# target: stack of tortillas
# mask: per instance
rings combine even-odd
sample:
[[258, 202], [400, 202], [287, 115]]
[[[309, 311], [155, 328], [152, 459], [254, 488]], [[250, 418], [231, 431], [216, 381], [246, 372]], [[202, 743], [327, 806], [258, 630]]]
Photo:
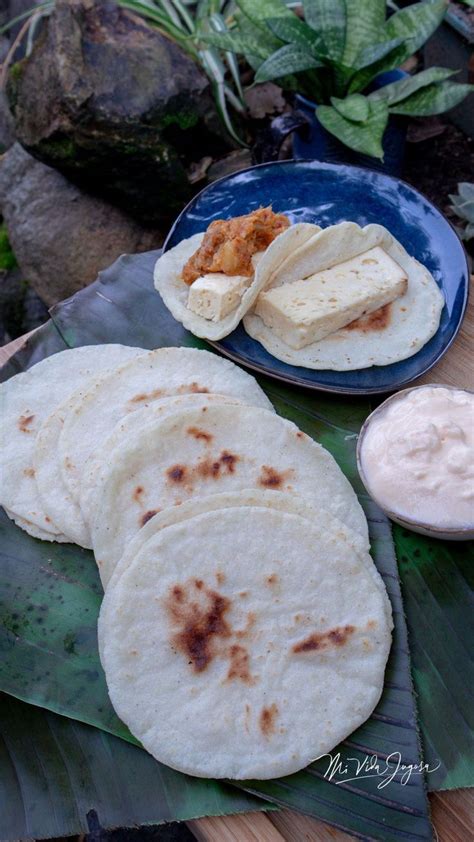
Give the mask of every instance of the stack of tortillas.
[[279, 417], [254, 379], [234, 365], [210, 352], [171, 347], [150, 352], [116, 345], [86, 347], [58, 353], [2, 385], [3, 410], [0, 499], [10, 517], [33, 536], [93, 547], [106, 593], [99, 622], [99, 645], [112, 701], [128, 728], [158, 760], [192, 775], [234, 778], [268, 778], [289, 774], [334, 747], [370, 715], [380, 696], [391, 637], [391, 611], [384, 585], [368, 553], [367, 523], [355, 493], [329, 453], [290, 422]]

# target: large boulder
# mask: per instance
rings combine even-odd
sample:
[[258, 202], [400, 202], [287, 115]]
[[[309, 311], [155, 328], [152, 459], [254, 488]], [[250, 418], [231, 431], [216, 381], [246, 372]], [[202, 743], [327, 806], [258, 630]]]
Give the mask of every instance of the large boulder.
[[122, 254], [149, 250], [160, 246], [163, 238], [159, 230], [147, 230], [120, 210], [101, 200], [83, 192], [55, 170], [41, 163], [27, 153], [19, 144], [15, 144], [0, 160], [0, 209], [7, 227], [9, 240], [23, 276], [46, 304], [51, 305], [75, 292], [95, 280], [99, 271], [107, 267]]
[[29, 58], [16, 63], [10, 70], [8, 90], [18, 138], [24, 147], [43, 162], [55, 167], [87, 189], [105, 196], [145, 221], [169, 222], [193, 192], [186, 175], [186, 167], [206, 154], [217, 155], [228, 149], [215, 108], [208, 78], [188, 55], [174, 42], [130, 12], [110, 0], [57, 0], [56, 9], [43, 29]]

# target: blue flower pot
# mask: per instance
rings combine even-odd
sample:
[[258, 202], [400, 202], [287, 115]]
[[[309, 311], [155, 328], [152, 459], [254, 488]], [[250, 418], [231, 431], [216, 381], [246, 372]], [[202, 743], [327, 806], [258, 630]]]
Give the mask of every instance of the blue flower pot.
[[[406, 118], [391, 116], [383, 138], [384, 161], [352, 150], [323, 128], [317, 117], [317, 104], [300, 95], [295, 96], [295, 110], [289, 115], [283, 115], [273, 120], [270, 129], [270, 137], [256, 145], [254, 152], [256, 162], [272, 160], [277, 158], [279, 148], [283, 140], [289, 133], [293, 131], [293, 158], [298, 159], [314, 159], [327, 162], [363, 166], [397, 176], [401, 174], [404, 158], [406, 135]], [[368, 93], [407, 76], [405, 72], [397, 69], [379, 75], [367, 89]]]

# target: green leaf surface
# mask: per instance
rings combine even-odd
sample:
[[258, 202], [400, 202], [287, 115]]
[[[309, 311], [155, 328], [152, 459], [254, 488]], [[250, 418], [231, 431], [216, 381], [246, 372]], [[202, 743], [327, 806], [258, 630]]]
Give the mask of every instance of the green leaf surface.
[[290, 18], [269, 18], [267, 21], [268, 26], [275, 36], [276, 36], [284, 42], [298, 46], [315, 57], [321, 59], [325, 57], [325, 52], [323, 42], [321, 36], [313, 30], [303, 21], [294, 15]]
[[268, 18], [274, 18], [278, 17], [292, 19], [295, 15], [286, 5], [282, 0], [246, 0], [236, 0], [237, 5], [241, 10], [253, 23], [262, 28], [267, 28], [265, 23]]
[[341, 61], [344, 51], [346, 32], [346, 5], [345, 0], [304, 0], [303, 4], [305, 20], [312, 29], [321, 35], [328, 56], [337, 62]]
[[[249, 781], [239, 785], [270, 800], [321, 817], [353, 833], [390, 842], [404, 838], [415, 840], [431, 839], [422, 775], [414, 773], [408, 786], [403, 784], [396, 751], [405, 763], [416, 764], [420, 760], [414, 701], [411, 687], [407, 639], [389, 523], [363, 493], [355, 463], [356, 431], [370, 407], [368, 403], [307, 394], [260, 378], [279, 414], [296, 421], [300, 427], [330, 450], [359, 493], [368, 515], [374, 558], [388, 589], [395, 613], [396, 631], [386, 677], [385, 691], [374, 715], [340, 747], [343, 764], [375, 756], [382, 777], [387, 771], [393, 778], [386, 788], [379, 789], [380, 777], [368, 776], [348, 782], [341, 768], [329, 781], [327, 757], [297, 775], [274, 781]], [[97, 726], [119, 729], [124, 738], [126, 729], [115, 719], [107, 700], [95, 642], [94, 616], [100, 597], [97, 575], [91, 553], [67, 545], [44, 545], [20, 532], [9, 520], [1, 521], [3, 554], [0, 558], [0, 584], [4, 606], [2, 675], [0, 686], [8, 682], [9, 691], [62, 711], [69, 716], [93, 716]], [[52, 310], [54, 323], [28, 346], [37, 356], [42, 342], [53, 330], [55, 343], [59, 334], [68, 345], [117, 340], [146, 347], [183, 344], [201, 347], [205, 344], [191, 336], [170, 316], [152, 286], [152, 272], [156, 253], [120, 258], [96, 283]], [[28, 348], [21, 357], [22, 364], [28, 361]], [[66, 676], [67, 689], [59, 688]], [[35, 649], [35, 658], [30, 657], [29, 648]], [[66, 605], [57, 597], [67, 597]], [[68, 609], [72, 597], [74, 609]]]
[[287, 44], [278, 50], [260, 65], [255, 76], [255, 82], [260, 83], [265, 81], [269, 81], [309, 69], [316, 68], [321, 66], [321, 62], [308, 52], [297, 45], [293, 44]]
[[474, 709], [471, 690], [474, 685], [474, 654], [472, 648], [474, 633], [474, 542], [443, 542], [426, 538], [394, 525], [393, 532], [399, 564], [405, 610], [410, 628], [417, 631], [411, 635], [412, 669], [417, 690], [421, 732], [425, 748], [425, 757], [438, 757], [441, 765], [428, 781], [431, 788], [442, 789], [470, 786], [474, 785]]
[[423, 2], [415, 3], [404, 8], [397, 12], [388, 19], [385, 28], [387, 37], [392, 38], [401, 37], [406, 39], [406, 49], [402, 61], [415, 53], [428, 39], [438, 27], [443, 20], [447, 7], [447, 0], [423, 0]]
[[331, 97], [331, 103], [335, 110], [343, 117], [353, 122], [364, 122], [368, 119], [370, 112], [370, 104], [368, 99], [364, 96], [360, 94], [354, 94], [342, 99], [338, 99], [335, 97]]
[[400, 102], [418, 90], [431, 84], [443, 81], [456, 73], [457, 71], [439, 67], [433, 67], [428, 69], [386, 85], [374, 91], [368, 95], [369, 99], [373, 101], [383, 99], [390, 105]]
[[374, 43], [362, 49], [357, 55], [354, 61], [354, 66], [357, 70], [361, 70], [374, 64], [379, 62], [391, 53], [403, 43], [403, 39], [398, 37], [378, 43]]
[[98, 821], [103, 828], [129, 827], [222, 814], [223, 809], [232, 813], [272, 809], [271, 805], [226, 785], [216, 787], [213, 783], [190, 778], [159, 765], [143, 750], [105, 732], [25, 703], [5, 694], [0, 694], [0, 808], [2, 840], [33, 839], [70, 836], [88, 832], [91, 828], [87, 818]]
[[384, 101], [378, 101], [369, 104], [370, 112], [365, 122], [353, 122], [342, 115], [334, 108], [330, 106], [319, 106], [317, 110], [317, 116], [323, 127], [348, 147], [364, 154], [383, 159], [382, 139], [388, 120], [388, 107]]
[[392, 34], [388, 32], [384, 34], [383, 28], [385, 19], [385, 0], [359, 0], [355, 2], [346, 0], [346, 31], [345, 46], [343, 56], [343, 63], [347, 66], [354, 66], [358, 53], [363, 49], [383, 40], [398, 37], [398, 33]]
[[390, 107], [390, 113], [411, 116], [428, 116], [443, 113], [462, 102], [468, 94], [474, 92], [474, 85], [463, 84], [447, 81], [425, 87], [421, 89], [402, 101]]

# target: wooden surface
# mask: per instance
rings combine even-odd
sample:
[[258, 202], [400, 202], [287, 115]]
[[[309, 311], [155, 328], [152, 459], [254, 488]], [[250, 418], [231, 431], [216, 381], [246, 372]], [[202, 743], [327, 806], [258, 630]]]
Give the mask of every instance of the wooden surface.
[[[274, 813], [251, 813], [236, 816], [204, 818], [187, 823], [199, 842], [349, 842], [354, 838], [317, 820], [289, 810], [282, 810]], [[467, 842], [474, 839], [474, 788], [429, 794], [433, 824], [438, 842]], [[473, 360], [474, 338], [474, 297], [473, 293], [460, 333], [443, 359], [428, 373], [416, 381], [413, 385], [428, 383], [444, 383], [474, 390], [474, 367]], [[22, 346], [26, 337], [21, 338], [0, 349], [0, 365]]]

